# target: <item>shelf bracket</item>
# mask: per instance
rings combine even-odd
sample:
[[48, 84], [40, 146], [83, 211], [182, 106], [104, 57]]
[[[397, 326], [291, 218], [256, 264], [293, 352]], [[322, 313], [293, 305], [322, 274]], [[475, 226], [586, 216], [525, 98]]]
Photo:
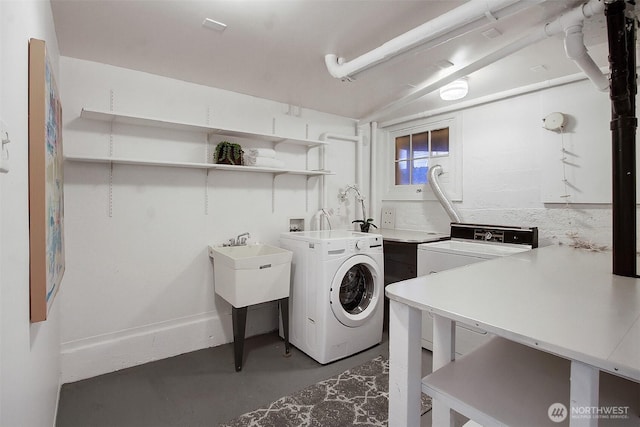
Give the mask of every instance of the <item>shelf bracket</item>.
[[288, 173], [286, 172], [278, 172], [274, 171], [273, 173], [272, 171], [272, 213], [275, 213], [275, 197], [276, 183], [276, 179], [278, 176], [285, 175]]
[[283, 138], [281, 139], [273, 142], [274, 146], [273, 144], [274, 149], [275, 149], [280, 145], [285, 143], [290, 139], [288, 138]]
[[108, 217], [112, 219], [113, 213], [113, 162], [109, 162], [109, 169], [108, 190]]
[[319, 176], [313, 176], [309, 175], [306, 177], [305, 194], [305, 212], [308, 213], [309, 211], [309, 183], [310, 179], [315, 178], [319, 178]]
[[[108, 193], [108, 217], [112, 219], [113, 213], [113, 162], [109, 161], [109, 166]], [[109, 123], [109, 158], [113, 157], [113, 119]], [[110, 89], [109, 94], [109, 110], [113, 112], [114, 106], [114, 93], [113, 89]]]
[[[208, 215], [208, 188], [209, 174], [209, 170], [207, 167], [205, 176], [204, 195], [204, 212], [205, 216]], [[204, 162], [208, 164], [211, 153], [209, 137], [208, 133], [205, 137], [205, 158]], [[207, 125], [209, 123], [210, 108], [207, 108]]]
[[204, 197], [204, 214], [208, 216], [208, 206], [209, 202], [208, 197], [208, 189], [209, 173], [209, 169], [205, 169], [205, 176]]
[[272, 198], [271, 203], [272, 201], [272, 213], [275, 213], [275, 182], [277, 175], [278, 174], [273, 174], [272, 177], [272, 195], [271, 193]]

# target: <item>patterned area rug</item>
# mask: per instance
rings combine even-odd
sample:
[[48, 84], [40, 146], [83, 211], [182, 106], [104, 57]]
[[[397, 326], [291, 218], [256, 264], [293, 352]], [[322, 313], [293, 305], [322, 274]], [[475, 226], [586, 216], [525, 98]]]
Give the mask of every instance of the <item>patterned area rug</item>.
[[[389, 362], [385, 357], [379, 356], [371, 361], [304, 389], [290, 396], [283, 397], [268, 405], [243, 415], [220, 427], [294, 427], [307, 426], [312, 427], [387, 426], [388, 422], [388, 372]], [[431, 399], [422, 393], [422, 415], [431, 409]]]

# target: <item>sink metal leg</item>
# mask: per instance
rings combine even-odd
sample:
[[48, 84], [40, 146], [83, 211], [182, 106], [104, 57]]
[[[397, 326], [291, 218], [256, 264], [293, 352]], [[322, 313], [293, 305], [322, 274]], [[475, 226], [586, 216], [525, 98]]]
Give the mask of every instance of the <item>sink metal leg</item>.
[[285, 346], [285, 357], [290, 357], [289, 329], [289, 298], [284, 298], [279, 300], [279, 303], [282, 320], [283, 331]]
[[232, 318], [234, 342], [234, 352], [235, 368], [236, 372], [241, 371], [242, 368], [246, 321], [247, 311], [247, 307], [235, 308], [237, 307], [232, 307]]

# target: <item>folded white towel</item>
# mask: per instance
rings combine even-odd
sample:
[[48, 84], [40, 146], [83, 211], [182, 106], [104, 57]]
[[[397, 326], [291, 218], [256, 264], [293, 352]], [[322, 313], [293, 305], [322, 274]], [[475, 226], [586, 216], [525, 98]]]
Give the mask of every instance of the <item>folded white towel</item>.
[[246, 156], [251, 157], [255, 157], [274, 158], [276, 157], [276, 153], [274, 149], [264, 148], [251, 148], [246, 150], [245, 155]]
[[285, 163], [281, 160], [273, 158], [261, 157], [245, 157], [245, 165], [249, 166], [264, 167], [283, 168]]

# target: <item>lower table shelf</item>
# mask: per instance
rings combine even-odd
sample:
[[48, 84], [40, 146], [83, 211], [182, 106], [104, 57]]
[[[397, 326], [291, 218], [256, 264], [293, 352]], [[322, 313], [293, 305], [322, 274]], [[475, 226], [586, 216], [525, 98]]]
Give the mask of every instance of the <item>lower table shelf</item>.
[[[571, 416], [570, 401], [570, 361], [496, 336], [485, 345], [423, 378], [422, 385], [423, 392], [463, 415], [485, 426], [568, 426]], [[640, 426], [640, 384], [601, 371], [600, 376], [600, 403], [601, 413], [597, 415], [600, 426]], [[567, 417], [563, 422], [552, 421], [549, 415], [549, 407], [556, 403], [562, 403], [568, 410]], [[584, 413], [572, 415], [578, 417], [592, 416]]]

